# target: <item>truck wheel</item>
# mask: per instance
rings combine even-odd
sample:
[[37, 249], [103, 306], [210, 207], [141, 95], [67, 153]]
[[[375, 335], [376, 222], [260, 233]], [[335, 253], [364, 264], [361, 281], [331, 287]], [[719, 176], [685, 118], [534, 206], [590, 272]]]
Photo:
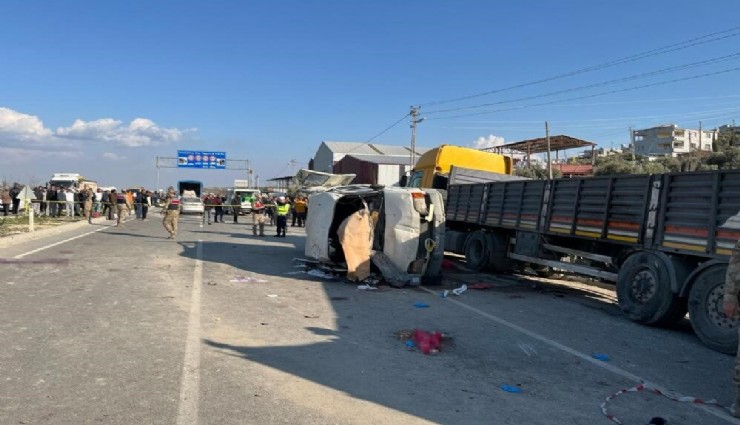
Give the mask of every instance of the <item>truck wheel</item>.
[[464, 251], [467, 267], [475, 271], [481, 271], [488, 265], [490, 248], [488, 245], [488, 239], [486, 234], [480, 230], [475, 232], [471, 233], [466, 242]]
[[719, 265], [707, 269], [699, 273], [691, 288], [688, 302], [691, 324], [698, 337], [708, 346], [714, 350], [729, 354], [735, 354], [738, 349], [738, 330], [739, 320], [735, 318], [729, 318], [722, 313], [723, 293], [727, 265]]
[[618, 303], [623, 312], [632, 320], [641, 324], [656, 325], [671, 325], [686, 315], [686, 302], [672, 292], [671, 282], [670, 265], [654, 254], [647, 252], [639, 252], [629, 256], [620, 268], [617, 279], [617, 291]]
[[508, 235], [504, 233], [496, 233], [492, 234], [487, 234], [488, 239], [487, 244], [489, 251], [488, 268], [497, 273], [504, 273], [512, 270], [512, 260], [507, 258], [508, 246]]

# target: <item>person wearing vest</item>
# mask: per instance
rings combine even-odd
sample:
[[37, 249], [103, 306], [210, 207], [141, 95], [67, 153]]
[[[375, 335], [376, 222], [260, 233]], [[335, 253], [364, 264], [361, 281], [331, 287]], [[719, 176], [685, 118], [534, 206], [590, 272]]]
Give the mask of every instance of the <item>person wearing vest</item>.
[[286, 237], [287, 223], [287, 217], [290, 211], [291, 206], [286, 200], [285, 196], [281, 196], [277, 198], [276, 207], [276, 213], [277, 219], [276, 223], [277, 231], [276, 237]]
[[168, 231], [169, 235], [168, 239], [174, 239], [177, 234], [178, 221], [180, 212], [180, 200], [175, 195], [174, 188], [169, 188], [167, 193], [162, 211], [164, 215], [163, 226]]
[[265, 236], [264, 232], [265, 218], [265, 205], [261, 195], [257, 195], [254, 200], [252, 204], [253, 231], [253, 235], [258, 236], [257, 230], [259, 226], [259, 236]]
[[305, 197], [301, 195], [297, 195], [293, 205], [293, 209], [294, 209], [298, 227], [303, 227], [305, 224], [305, 220], [306, 218], [308, 205]]
[[126, 194], [122, 192], [120, 193], [112, 191], [111, 194], [112, 201], [115, 202], [116, 207], [117, 219], [116, 227], [120, 226], [123, 220], [124, 213], [129, 214], [129, 209]]

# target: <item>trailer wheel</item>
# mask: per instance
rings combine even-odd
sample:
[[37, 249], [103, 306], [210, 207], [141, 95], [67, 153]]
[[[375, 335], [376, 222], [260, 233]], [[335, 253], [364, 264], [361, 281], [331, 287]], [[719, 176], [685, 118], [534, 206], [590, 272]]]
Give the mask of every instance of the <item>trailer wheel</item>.
[[740, 322], [737, 318], [729, 318], [722, 313], [723, 289], [727, 267], [726, 264], [712, 267], [700, 272], [693, 284], [689, 296], [689, 308], [691, 324], [698, 337], [708, 346], [714, 350], [729, 354], [736, 354], [738, 347], [738, 326]]
[[475, 271], [481, 271], [488, 265], [490, 248], [488, 245], [488, 239], [486, 234], [481, 231], [477, 231], [470, 234], [466, 241], [464, 251], [467, 267]]
[[489, 248], [488, 256], [488, 268], [497, 273], [503, 273], [511, 271], [513, 269], [512, 262], [507, 256], [508, 248], [508, 235], [504, 233], [493, 233], [486, 235], [488, 239], [487, 244]]
[[619, 306], [630, 319], [641, 324], [656, 325], [671, 325], [686, 315], [686, 302], [673, 293], [671, 286], [671, 280], [670, 265], [654, 254], [647, 252], [639, 252], [629, 256], [620, 268], [617, 279], [617, 293]]

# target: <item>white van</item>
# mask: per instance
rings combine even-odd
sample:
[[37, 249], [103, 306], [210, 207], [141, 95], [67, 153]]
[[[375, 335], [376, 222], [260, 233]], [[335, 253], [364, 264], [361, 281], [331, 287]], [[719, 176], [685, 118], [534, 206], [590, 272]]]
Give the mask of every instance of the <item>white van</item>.
[[305, 256], [331, 267], [343, 265], [344, 259], [343, 249], [339, 241], [338, 230], [341, 223], [355, 212], [366, 208], [378, 212], [378, 221], [374, 226], [372, 250], [384, 253], [397, 270], [410, 276], [420, 276], [423, 283], [432, 284], [441, 282], [441, 267], [444, 251], [444, 202], [440, 192], [433, 189], [403, 188], [391, 187], [378, 189], [365, 185], [352, 185], [333, 188], [324, 192], [311, 195], [309, 199], [310, 206], [306, 226]]

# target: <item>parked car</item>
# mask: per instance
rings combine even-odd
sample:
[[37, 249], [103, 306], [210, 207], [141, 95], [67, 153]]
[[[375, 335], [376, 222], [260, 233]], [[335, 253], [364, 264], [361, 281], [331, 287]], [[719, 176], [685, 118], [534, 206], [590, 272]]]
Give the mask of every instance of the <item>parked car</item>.
[[196, 197], [182, 197], [180, 204], [180, 210], [182, 214], [203, 214], [205, 207], [203, 202], [200, 198]]

